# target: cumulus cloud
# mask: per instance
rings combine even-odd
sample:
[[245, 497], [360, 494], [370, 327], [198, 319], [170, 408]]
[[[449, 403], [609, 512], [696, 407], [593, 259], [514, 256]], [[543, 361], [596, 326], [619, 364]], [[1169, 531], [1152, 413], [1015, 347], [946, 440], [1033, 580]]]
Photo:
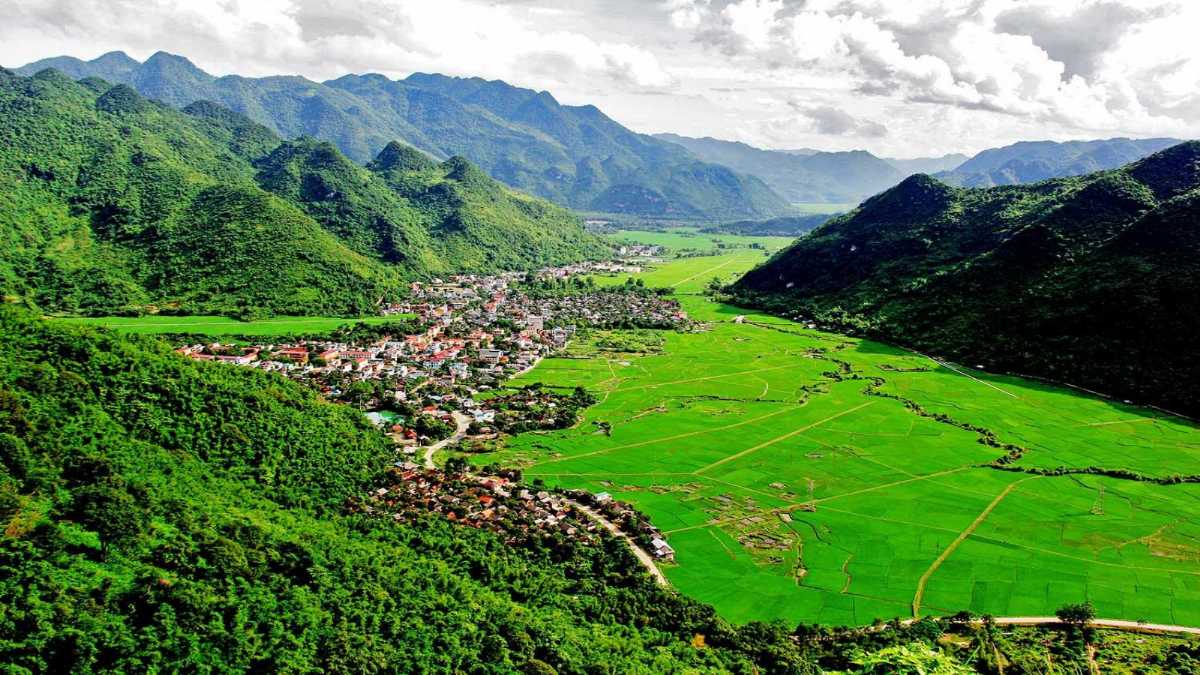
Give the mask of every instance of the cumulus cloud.
[[1200, 137], [1200, 52], [1195, 45], [1195, 26], [1200, 25], [1200, 3], [1177, 0], [587, 0], [354, 0], [0, 0], [0, 63], [12, 66], [59, 53], [89, 58], [115, 48], [141, 59], [160, 49], [185, 55], [210, 72], [250, 75], [297, 74], [320, 80], [352, 72], [378, 72], [398, 78], [416, 70], [503, 79], [518, 85], [549, 90], [566, 103], [593, 103], [636, 129], [725, 137], [773, 147], [862, 147], [902, 155], [976, 150], [1016, 140], [1086, 138], [1122, 135]]
[[847, 112], [829, 105], [816, 105], [812, 106], [793, 103], [792, 106], [803, 119], [807, 120], [812, 131], [819, 134], [838, 135], [849, 135], [867, 138], [879, 138], [887, 135], [888, 130], [883, 124], [869, 120], [858, 118]]
[[[57, 53], [79, 54], [81, 46], [93, 46], [96, 53], [119, 47], [143, 56], [161, 49], [187, 55], [201, 66], [220, 73], [263, 74], [298, 72], [316, 78], [369, 71], [398, 75], [417, 70], [503, 78], [534, 85], [529, 76], [536, 70], [543, 88], [582, 78], [596, 86], [661, 89], [674, 86], [675, 80], [652, 51], [624, 41], [597, 39], [583, 32], [551, 28], [562, 11], [555, 8], [470, 0], [400, 3], [383, 0], [362, 0], [353, 4], [328, 0], [229, 0], [222, 2], [162, 0], [151, 5], [133, 0], [87, 0], [32, 2], [24, 0], [0, 0], [0, 14], [7, 18], [0, 26], [0, 43], [26, 47], [27, 61]], [[548, 71], [544, 64], [558, 62], [561, 69]]]
[[[1188, 7], [1130, 0], [1054, 0], [1018, 4], [1005, 0], [931, 0], [897, 3], [868, 0], [811, 0], [802, 3], [779, 0], [681, 0], [673, 4], [673, 12], [686, 14], [696, 42], [744, 65], [769, 70], [778, 79], [816, 72], [845, 78], [861, 94], [996, 113], [1088, 129], [1195, 129], [1196, 121], [1175, 116], [1172, 111], [1194, 110], [1200, 103], [1193, 36], [1165, 26], [1164, 22], [1196, 26], [1200, 16], [1194, 5]], [[1167, 41], [1149, 50], [1160, 58], [1142, 69], [1130, 68], [1129, 41], [1149, 33]], [[1192, 50], [1162, 72], [1162, 54]]]

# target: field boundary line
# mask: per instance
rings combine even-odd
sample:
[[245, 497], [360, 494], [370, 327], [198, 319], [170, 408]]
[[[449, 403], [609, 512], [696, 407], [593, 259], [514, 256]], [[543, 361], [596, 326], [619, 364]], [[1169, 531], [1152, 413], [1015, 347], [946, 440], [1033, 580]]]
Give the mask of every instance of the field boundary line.
[[918, 581], [917, 588], [912, 603], [912, 612], [914, 617], [918, 617], [920, 613], [920, 608], [928, 581], [945, 560], [957, 549], [960, 544], [973, 534], [999, 504], [1019, 485], [1041, 476], [1033, 476], [1008, 484], [985, 508], [932, 563]]
[[800, 434], [811, 429], [874, 404], [874, 401], [869, 401], [853, 408], [841, 411], [836, 414], [762, 443], [712, 463], [695, 471], [697, 475], [728, 462], [735, 460], [756, 451]]
[[688, 432], [677, 435], [606, 448], [586, 453], [548, 459], [531, 466], [535, 468], [547, 464], [593, 456], [610, 452], [642, 446], [717, 432], [746, 425], [774, 416], [794, 411], [796, 407], [787, 407], [782, 409], [753, 418], [721, 427]]
[[686, 278], [676, 282], [669, 287], [675, 288], [704, 274], [716, 271], [737, 261], [736, 258], [709, 269], [704, 270]]
[[[872, 486], [827, 497], [815, 499], [811, 503], [819, 504], [844, 497], [856, 495], [897, 486], [913, 482], [931, 479], [975, 468], [971, 466], [964, 466], [945, 470], [930, 474], [920, 475], [891, 483]], [[718, 526], [742, 520], [751, 515], [767, 515], [781, 513], [791, 513], [811, 504], [807, 501], [788, 504], [788, 506], [759, 510], [735, 517], [715, 519], [703, 524], [673, 529], [664, 531], [664, 535], [706, 527]]]
[[742, 375], [748, 375], [763, 372], [793, 367], [793, 363], [783, 365], [725, 374], [693, 378], [668, 382], [656, 383], [641, 385], [625, 388], [612, 389], [612, 393], [619, 393], [631, 391], [636, 391], [642, 389], [711, 380]]
[[1022, 400], [1021, 397], [986, 381], [980, 379], [951, 365], [949, 362], [940, 360], [928, 355], [915, 351], [913, 352], [953, 372], [996, 390], [1018, 400]]

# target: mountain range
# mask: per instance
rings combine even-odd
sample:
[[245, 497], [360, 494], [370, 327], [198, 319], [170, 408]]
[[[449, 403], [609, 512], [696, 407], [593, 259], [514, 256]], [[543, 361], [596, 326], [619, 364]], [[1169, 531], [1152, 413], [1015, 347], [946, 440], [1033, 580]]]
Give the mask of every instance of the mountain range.
[[368, 162], [391, 140], [400, 140], [438, 159], [463, 155], [506, 184], [573, 208], [594, 211], [670, 217], [763, 218], [787, 213], [789, 204], [757, 178], [697, 158], [674, 144], [628, 130], [592, 106], [563, 106], [549, 93], [515, 87], [501, 81], [416, 74], [402, 80], [391, 80], [379, 74], [349, 75], [321, 83], [294, 76], [254, 78], [210, 75], [182, 57], [160, 51], [141, 63], [118, 51], [87, 62], [67, 56], [46, 59], [15, 69], [26, 77], [51, 67], [74, 78], [95, 77], [131, 86], [145, 96], [180, 109], [198, 100], [213, 101], [244, 115], [285, 138], [309, 136], [331, 142], [354, 161]]
[[677, 144], [703, 160], [723, 164], [737, 171], [756, 176], [792, 203], [853, 203], [895, 185], [907, 175], [902, 169], [866, 151], [826, 152], [804, 150], [790, 151], [763, 150], [743, 143], [707, 138], [691, 138], [670, 134], [658, 134], [657, 138]]
[[1000, 185], [1025, 184], [1053, 178], [1080, 175], [1119, 167], [1181, 142], [1179, 139], [1165, 138], [1137, 139], [1113, 138], [1104, 140], [1059, 142], [1047, 141], [1022, 142], [983, 151], [951, 170], [940, 172], [925, 170], [948, 184], [969, 187], [990, 187]]
[[285, 142], [267, 128], [216, 103], [199, 101], [179, 110], [141, 96], [130, 87], [91, 77], [76, 81], [55, 70], [43, 70], [28, 79], [0, 70], [0, 173], [7, 187], [0, 199], [0, 281], [7, 297], [49, 311], [96, 312], [138, 311], [151, 305], [167, 311], [251, 315], [256, 313], [357, 314], [372, 311], [405, 280], [450, 272], [530, 268], [606, 255], [607, 247], [585, 232], [578, 218], [563, 208], [509, 189], [460, 156], [437, 162], [408, 146], [389, 142], [367, 167], [356, 164], [327, 142], [305, 137]]
[[670, 134], [657, 134], [658, 138], [681, 145], [703, 160], [727, 165], [735, 170], [759, 177], [773, 189], [793, 203], [855, 203], [895, 185], [908, 176], [919, 173], [930, 174], [951, 185], [975, 187], [1030, 183], [1052, 178], [1078, 175], [1115, 168], [1181, 142], [1170, 138], [1140, 139], [1116, 138], [1103, 140], [1058, 142], [1048, 141], [1022, 142], [983, 151], [970, 158], [961, 154], [949, 154], [939, 157], [904, 159], [881, 158], [863, 150], [843, 152], [825, 152], [808, 148], [788, 150], [765, 150], [742, 143], [708, 138], [691, 138]]
[[1200, 141], [1178, 144], [1120, 169], [1046, 181], [1034, 185], [973, 189], [956, 188], [925, 175], [913, 176], [814, 231], [740, 279], [733, 289], [743, 300], [784, 314], [815, 317], [823, 322], [936, 354], [983, 364], [990, 369], [1043, 376], [1194, 415], [1200, 414], [1200, 398], [1193, 384], [1200, 375], [1200, 354], [1193, 344], [1200, 303]]

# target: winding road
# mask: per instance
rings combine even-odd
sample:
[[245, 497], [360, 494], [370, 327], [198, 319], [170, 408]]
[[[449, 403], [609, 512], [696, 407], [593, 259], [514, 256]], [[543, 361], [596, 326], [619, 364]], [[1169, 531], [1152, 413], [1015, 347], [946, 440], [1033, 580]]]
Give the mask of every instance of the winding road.
[[436, 467], [433, 460], [433, 456], [437, 451], [450, 444], [462, 440], [466, 435], [471, 419], [462, 413], [456, 411], [451, 414], [456, 424], [456, 430], [453, 435], [434, 444], [427, 447], [424, 454], [424, 465], [426, 469], [435, 469]]
[[660, 586], [669, 586], [669, 583], [662, 571], [656, 566], [652, 557], [613, 523], [603, 516], [592, 509], [574, 500], [567, 500], [571, 505], [601, 525], [617, 538], [623, 540], [641, 563]]

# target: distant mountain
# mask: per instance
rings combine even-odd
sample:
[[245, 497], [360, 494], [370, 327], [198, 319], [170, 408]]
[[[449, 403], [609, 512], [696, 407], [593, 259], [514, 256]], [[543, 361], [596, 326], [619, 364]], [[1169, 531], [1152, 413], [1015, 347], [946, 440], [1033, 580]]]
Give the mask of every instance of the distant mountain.
[[953, 170], [968, 160], [968, 156], [958, 153], [954, 153], [936, 157], [904, 159], [884, 158], [884, 160], [895, 167], [906, 176], [919, 173], [932, 174]]
[[571, 213], [548, 202], [512, 192], [460, 157], [438, 163], [398, 144], [387, 145], [368, 169], [352, 162], [329, 143], [307, 138], [285, 142], [262, 125], [211, 102], [196, 102], [179, 111], [141, 96], [130, 87], [90, 78], [75, 82], [56, 70], [45, 70], [28, 79], [0, 70], [0, 174], [6, 187], [0, 201], [0, 283], [7, 298], [52, 311], [91, 312], [137, 311], [150, 305], [193, 313], [239, 313], [357, 314], [371, 311], [406, 279], [460, 270], [481, 272], [531, 267], [604, 255], [606, 248]]
[[984, 187], [1030, 183], [1053, 178], [1080, 175], [1119, 167], [1181, 142], [1177, 139], [1165, 138], [1143, 139], [1114, 138], [1105, 140], [1058, 142], [1046, 141], [1022, 142], [981, 152], [952, 170], [923, 172], [936, 173], [936, 177], [949, 184], [968, 187]]
[[657, 138], [681, 145], [702, 160], [719, 163], [760, 178], [773, 189], [793, 203], [809, 202], [824, 203], [856, 203], [896, 184], [915, 170], [909, 166], [943, 166], [953, 161], [953, 156], [933, 159], [899, 160], [885, 160], [865, 151], [825, 152], [808, 149], [788, 150], [764, 150], [742, 143], [709, 138], [692, 138], [669, 134], [657, 134]]
[[1000, 370], [1034, 374], [1164, 406], [1192, 415], [1200, 414], [1200, 395], [1193, 383], [1200, 377], [1200, 351], [1195, 348], [1196, 317], [1200, 314], [1200, 141], [1176, 145], [1118, 170], [1051, 180], [1037, 185], [974, 189], [957, 188], [919, 174], [826, 224], [742, 278], [735, 286], [743, 300], [791, 315], [798, 313], [916, 348]]
[[787, 213], [789, 205], [758, 179], [697, 159], [674, 145], [630, 131], [591, 106], [562, 106], [548, 93], [514, 87], [503, 82], [419, 74], [398, 82], [379, 75], [350, 75], [320, 84], [300, 77], [213, 77], [182, 57], [159, 51], [141, 64], [118, 52], [86, 62], [66, 57], [38, 61], [16, 70], [26, 76], [52, 66], [76, 78], [94, 76], [129, 85], [144, 95], [180, 108], [198, 100], [210, 100], [243, 114], [286, 138], [309, 136], [331, 142], [354, 161], [368, 162], [391, 140], [401, 140], [440, 160], [461, 154], [507, 184], [574, 208], [655, 216], [727, 218], [766, 217]]

